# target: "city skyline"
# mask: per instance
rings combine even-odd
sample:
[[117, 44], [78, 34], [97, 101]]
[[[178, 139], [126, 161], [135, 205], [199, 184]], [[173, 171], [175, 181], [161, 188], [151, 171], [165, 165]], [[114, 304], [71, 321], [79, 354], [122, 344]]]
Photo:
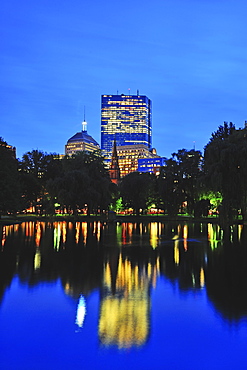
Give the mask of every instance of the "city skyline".
[[152, 145], [160, 156], [169, 157], [181, 148], [203, 150], [211, 135], [224, 121], [233, 122], [237, 128], [243, 128], [247, 115], [246, 110], [247, 92], [245, 87], [247, 47], [244, 29], [247, 4], [242, 0], [235, 1], [189, 0], [185, 2], [181, 0], [156, 1], [144, 4], [138, 0], [134, 2], [117, 3], [110, 0], [106, 3], [96, 0], [90, 3], [76, 0], [72, 3], [55, 1], [51, 3], [45, 0], [41, 3], [19, 2], [15, 0], [3, 3], [0, 21], [1, 37], [0, 41], [1, 53], [0, 67], [1, 75], [1, 106], [0, 113], [1, 127], [0, 136], [17, 150], [17, 157], [21, 158], [24, 153], [36, 149], [63, 154], [66, 141], [81, 129], [85, 108], [89, 134], [100, 144], [100, 97], [105, 94], [134, 94], [147, 95], [152, 102]]

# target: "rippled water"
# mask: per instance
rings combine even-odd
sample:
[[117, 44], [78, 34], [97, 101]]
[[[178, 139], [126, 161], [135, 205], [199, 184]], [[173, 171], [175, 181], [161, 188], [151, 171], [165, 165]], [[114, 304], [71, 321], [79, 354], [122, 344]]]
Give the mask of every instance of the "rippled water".
[[206, 224], [148, 223], [134, 223], [110, 224], [78, 222], [74, 223], [58, 222], [51, 223], [29, 222], [0, 228], [1, 251], [0, 256], [0, 369], [240, 369], [247, 369], [247, 243], [246, 232], [243, 226], [233, 226], [227, 238], [223, 239], [223, 232], [218, 225]]

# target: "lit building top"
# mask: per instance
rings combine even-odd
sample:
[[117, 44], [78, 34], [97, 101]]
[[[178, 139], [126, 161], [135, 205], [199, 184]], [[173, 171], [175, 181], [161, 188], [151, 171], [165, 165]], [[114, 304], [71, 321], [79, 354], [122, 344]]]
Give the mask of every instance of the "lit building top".
[[87, 133], [87, 125], [86, 121], [83, 121], [82, 126], [82, 131], [77, 133], [68, 140], [66, 145], [65, 148], [65, 154], [70, 155], [74, 154], [75, 152], [82, 151], [92, 152], [99, 149], [100, 147], [99, 145], [94, 138]]

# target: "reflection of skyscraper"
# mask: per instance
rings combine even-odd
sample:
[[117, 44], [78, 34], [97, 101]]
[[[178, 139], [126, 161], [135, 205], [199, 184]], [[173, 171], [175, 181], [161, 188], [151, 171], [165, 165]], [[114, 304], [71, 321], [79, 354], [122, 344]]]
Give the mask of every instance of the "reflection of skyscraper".
[[[105, 267], [104, 274], [104, 291], [101, 303], [99, 325], [99, 336], [102, 344], [108, 346], [115, 345], [119, 348], [129, 348], [135, 346], [142, 346], [147, 340], [150, 327], [149, 321], [150, 311], [150, 287], [152, 282], [156, 277], [156, 266], [151, 266], [149, 263], [145, 266], [132, 265], [128, 259], [122, 259], [121, 254], [116, 266], [108, 262]], [[117, 269], [114, 274], [114, 267], [117, 267]]]
[[152, 136], [151, 131], [151, 100], [145, 96], [135, 95], [102, 95], [101, 116], [101, 147], [103, 155], [106, 157], [106, 161], [109, 163], [111, 157], [113, 142], [115, 138], [117, 146], [142, 144], [149, 149], [151, 149], [151, 140]]

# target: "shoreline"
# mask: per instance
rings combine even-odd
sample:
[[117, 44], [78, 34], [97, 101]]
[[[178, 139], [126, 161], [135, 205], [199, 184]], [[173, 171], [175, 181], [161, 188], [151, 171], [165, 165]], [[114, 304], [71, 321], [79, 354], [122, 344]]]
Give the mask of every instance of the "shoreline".
[[[219, 217], [204, 217], [196, 218], [189, 216], [185, 216], [179, 215], [175, 217], [170, 217], [166, 215], [142, 215], [138, 216], [134, 215], [116, 215], [113, 219], [109, 218], [105, 215], [76, 215], [78, 216], [70, 215], [57, 215], [49, 216], [27, 215], [23, 215], [14, 217], [8, 216], [2, 216], [0, 219], [0, 225], [7, 225], [18, 224], [24, 222], [38, 221], [49, 222], [67, 221], [68, 222], [92, 222], [97, 221], [109, 223], [113, 223], [134, 222], [132, 223], [141, 222], [181, 222], [204, 223], [210, 223], [219, 224], [220, 222]], [[238, 220], [234, 220], [226, 225], [241, 224], [247, 224], [244, 220], [240, 219]]]

